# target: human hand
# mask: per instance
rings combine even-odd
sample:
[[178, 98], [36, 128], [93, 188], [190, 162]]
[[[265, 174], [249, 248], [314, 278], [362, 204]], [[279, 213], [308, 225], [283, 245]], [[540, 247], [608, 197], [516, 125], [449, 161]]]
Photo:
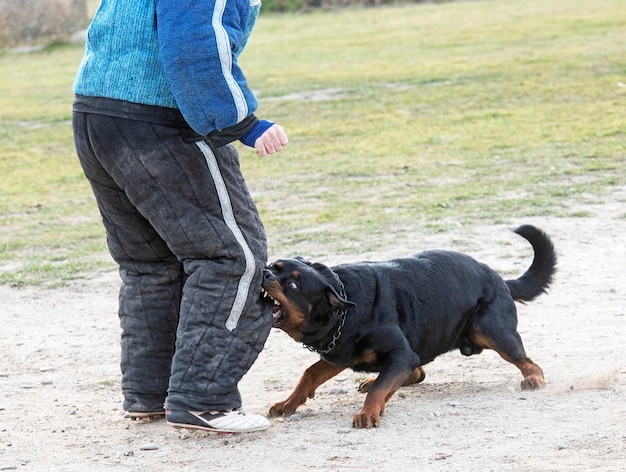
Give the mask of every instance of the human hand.
[[288, 144], [288, 138], [282, 127], [278, 124], [274, 124], [266, 130], [262, 135], [257, 138], [254, 144], [254, 148], [256, 149], [258, 156], [262, 157], [268, 154], [273, 154], [280, 151], [285, 146]]

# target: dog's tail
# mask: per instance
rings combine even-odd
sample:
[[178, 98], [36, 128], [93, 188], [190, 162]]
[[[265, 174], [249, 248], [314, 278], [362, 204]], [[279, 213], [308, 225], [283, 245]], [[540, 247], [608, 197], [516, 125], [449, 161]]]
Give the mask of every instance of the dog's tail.
[[556, 271], [557, 256], [553, 245], [549, 237], [541, 230], [531, 225], [523, 225], [513, 231], [528, 240], [533, 248], [534, 252], [534, 258], [532, 264], [524, 274], [517, 279], [513, 280], [505, 280], [510, 291], [512, 298], [517, 301], [530, 301], [545, 292], [552, 281], [552, 277]]

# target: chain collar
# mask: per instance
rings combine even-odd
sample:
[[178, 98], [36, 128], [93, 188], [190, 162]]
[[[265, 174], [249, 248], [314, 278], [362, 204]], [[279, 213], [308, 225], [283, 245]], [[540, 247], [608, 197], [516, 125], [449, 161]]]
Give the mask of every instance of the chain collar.
[[[336, 343], [341, 336], [343, 327], [345, 323], [347, 313], [346, 309], [341, 310], [337, 309], [333, 314], [333, 317], [339, 318], [336, 329], [330, 342], [324, 349], [317, 349], [309, 345], [304, 344], [303, 346], [312, 352], [316, 352], [322, 355], [326, 354], [333, 350], [336, 346]], [[345, 300], [346, 296], [345, 288], [341, 280], [337, 276], [340, 286], [340, 294]]]
[[342, 333], [341, 331], [344, 325], [347, 313], [347, 310], [342, 310], [337, 312], [337, 316], [339, 317], [339, 322], [337, 328], [334, 333], [332, 339], [326, 348], [321, 350], [308, 345], [303, 346], [312, 352], [316, 352], [322, 355], [326, 354], [333, 350], [336, 346], [336, 342], [340, 337]]

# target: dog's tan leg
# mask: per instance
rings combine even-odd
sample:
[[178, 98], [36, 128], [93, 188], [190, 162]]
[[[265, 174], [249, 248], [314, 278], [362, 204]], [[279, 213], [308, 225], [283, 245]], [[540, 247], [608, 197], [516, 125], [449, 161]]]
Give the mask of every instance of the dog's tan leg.
[[[420, 366], [414, 370], [406, 381], [401, 386], [408, 386], [413, 384], [420, 383], [425, 379], [425, 373], [424, 369]], [[367, 379], [366, 379], [359, 384], [358, 391], [361, 393], [366, 393], [370, 391], [377, 377], [372, 377]]]
[[366, 393], [369, 392], [377, 377], [371, 377], [364, 380], [360, 383], [358, 388], [358, 392], [362, 393]]
[[526, 356], [519, 334], [515, 332], [511, 335], [508, 343], [497, 342], [474, 327], [469, 331], [471, 340], [479, 347], [495, 350], [502, 358], [516, 366], [521, 372], [524, 378], [520, 385], [523, 390], [535, 390], [545, 388], [545, 382], [543, 372], [539, 366]]
[[403, 384], [402, 386], [406, 386], [418, 383], [420, 383], [424, 380], [426, 375], [424, 369], [420, 366], [413, 370], [413, 371], [409, 377]]
[[300, 379], [298, 383], [288, 398], [281, 402], [277, 402], [271, 407], [269, 412], [271, 416], [280, 416], [294, 413], [298, 407], [306, 402], [307, 398], [313, 398], [315, 391], [319, 386], [345, 369], [345, 367], [336, 366], [321, 359], [306, 370]]
[[368, 393], [364, 404], [361, 410], [353, 416], [353, 427], [358, 428], [367, 428], [378, 427], [380, 424], [380, 416], [384, 413], [384, 409], [386, 404], [386, 398], [388, 394], [390, 396], [394, 393], [383, 390], [373, 390]]
[[519, 368], [525, 378], [521, 383], [521, 388], [524, 390], [535, 390], [545, 388], [545, 382], [542, 369], [529, 358], [525, 358], [521, 360], [513, 362], [514, 365]]
[[[405, 375], [396, 375], [395, 377], [387, 378], [385, 382], [373, 382], [367, 395], [363, 406], [359, 413], [353, 416], [353, 426], [356, 428], [367, 428], [378, 427], [380, 424], [380, 417], [383, 413], [387, 402], [397, 390], [401, 386], [405, 383], [406, 379]], [[413, 372], [409, 377], [413, 377]]]

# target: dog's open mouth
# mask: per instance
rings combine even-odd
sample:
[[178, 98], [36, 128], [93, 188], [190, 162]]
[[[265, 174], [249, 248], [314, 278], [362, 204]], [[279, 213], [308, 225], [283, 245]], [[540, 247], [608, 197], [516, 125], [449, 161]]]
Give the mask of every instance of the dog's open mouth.
[[272, 321], [272, 327], [279, 328], [287, 319], [287, 313], [283, 306], [264, 289], [262, 289], [262, 293], [266, 300], [271, 300], [273, 304], [272, 313], [273, 320]]

